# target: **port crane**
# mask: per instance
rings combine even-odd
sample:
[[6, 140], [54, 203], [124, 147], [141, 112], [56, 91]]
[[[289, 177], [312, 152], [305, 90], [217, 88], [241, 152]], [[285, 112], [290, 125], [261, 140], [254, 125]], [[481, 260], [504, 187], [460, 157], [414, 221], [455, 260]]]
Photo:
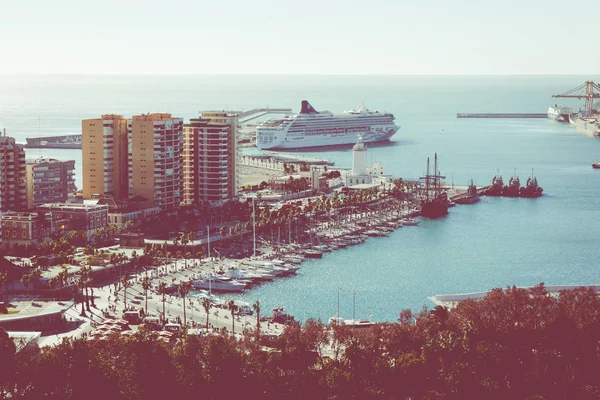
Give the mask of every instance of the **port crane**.
[[599, 114], [600, 100], [596, 101], [594, 99], [600, 99], [600, 84], [590, 81], [586, 81], [585, 83], [563, 93], [551, 96], [554, 98], [570, 98], [585, 99], [584, 112], [586, 116], [591, 116], [595, 114]]

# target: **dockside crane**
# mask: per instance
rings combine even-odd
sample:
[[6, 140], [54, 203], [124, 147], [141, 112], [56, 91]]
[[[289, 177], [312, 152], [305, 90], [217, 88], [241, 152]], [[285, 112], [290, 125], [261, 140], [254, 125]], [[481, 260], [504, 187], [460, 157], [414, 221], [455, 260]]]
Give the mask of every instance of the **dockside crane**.
[[592, 81], [586, 81], [584, 84], [560, 94], [551, 96], [554, 98], [570, 98], [585, 99], [584, 116], [592, 116], [595, 114], [600, 114], [600, 100], [596, 101], [594, 99], [600, 99], [600, 85]]

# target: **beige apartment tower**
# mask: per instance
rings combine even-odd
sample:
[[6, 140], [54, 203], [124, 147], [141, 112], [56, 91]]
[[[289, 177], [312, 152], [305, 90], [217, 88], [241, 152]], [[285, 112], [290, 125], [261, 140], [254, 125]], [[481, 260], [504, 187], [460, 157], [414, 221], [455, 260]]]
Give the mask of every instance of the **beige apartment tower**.
[[66, 203], [76, 190], [74, 176], [75, 160], [61, 161], [52, 158], [42, 157], [37, 159], [26, 162], [26, 168], [27, 208], [31, 210], [38, 205], [54, 202], [62, 203]]
[[128, 150], [127, 142], [128, 134], [128, 120], [120, 115], [102, 115], [101, 118], [82, 120], [82, 158], [83, 198], [90, 198], [94, 195], [99, 194], [108, 195], [117, 200], [124, 200], [129, 197]]
[[163, 210], [178, 208], [182, 201], [182, 159], [181, 155], [183, 148], [183, 120], [164, 113], [134, 115], [129, 122], [128, 130], [129, 160], [129, 196], [140, 196], [146, 199], [145, 207], [159, 207]]
[[237, 196], [238, 190], [238, 182], [236, 164], [238, 156], [237, 135], [237, 113], [224, 111], [208, 111], [201, 114], [202, 118], [191, 119], [189, 124], [184, 124], [184, 149], [183, 153], [184, 173], [184, 204], [191, 205], [205, 203], [222, 203]]
[[5, 129], [0, 137], [0, 212], [7, 211], [20, 211], [25, 209], [27, 205], [26, 200], [25, 167], [25, 154], [24, 149], [16, 145], [14, 138], [6, 136]]

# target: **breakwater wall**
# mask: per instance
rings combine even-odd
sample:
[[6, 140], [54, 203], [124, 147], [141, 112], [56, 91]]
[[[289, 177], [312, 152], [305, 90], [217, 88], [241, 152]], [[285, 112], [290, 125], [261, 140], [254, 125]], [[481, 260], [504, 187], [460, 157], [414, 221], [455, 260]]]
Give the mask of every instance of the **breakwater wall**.
[[457, 113], [457, 118], [547, 118], [547, 114], [543, 113]]

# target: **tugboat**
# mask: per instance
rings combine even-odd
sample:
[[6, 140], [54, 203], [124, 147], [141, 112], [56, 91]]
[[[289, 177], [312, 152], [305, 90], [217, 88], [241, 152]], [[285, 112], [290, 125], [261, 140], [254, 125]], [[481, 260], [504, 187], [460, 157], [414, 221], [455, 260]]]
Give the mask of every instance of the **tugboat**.
[[592, 164], [592, 167], [595, 169], [600, 169], [600, 163], [597, 159], [596, 162]]
[[437, 162], [437, 153], [435, 153], [434, 164], [434, 174], [430, 175], [429, 164], [429, 156], [427, 159], [427, 173], [425, 177], [421, 177], [420, 190], [422, 194], [420, 215], [429, 218], [437, 218], [442, 216], [448, 214], [448, 207], [451, 205], [446, 192], [441, 185], [441, 180], [446, 177], [439, 174]]
[[467, 193], [466, 197], [460, 198], [454, 201], [458, 204], [472, 204], [477, 202], [480, 200], [477, 188], [473, 183], [473, 180], [471, 180], [471, 184], [468, 186]]
[[494, 176], [492, 180], [492, 184], [484, 193], [484, 195], [489, 196], [501, 196], [504, 185], [502, 177], [499, 173], [499, 170], [495, 176]]
[[542, 196], [543, 189], [538, 185], [537, 180], [533, 174], [533, 169], [532, 171], [532, 176], [527, 179], [526, 187], [520, 188], [520, 197], [530, 198], [534, 198]]
[[519, 197], [520, 193], [521, 186], [520, 185], [520, 180], [518, 176], [516, 176], [516, 167], [515, 170], [515, 174], [511, 177], [509, 181], [509, 185], [504, 187], [502, 191], [502, 196], [511, 197]]

